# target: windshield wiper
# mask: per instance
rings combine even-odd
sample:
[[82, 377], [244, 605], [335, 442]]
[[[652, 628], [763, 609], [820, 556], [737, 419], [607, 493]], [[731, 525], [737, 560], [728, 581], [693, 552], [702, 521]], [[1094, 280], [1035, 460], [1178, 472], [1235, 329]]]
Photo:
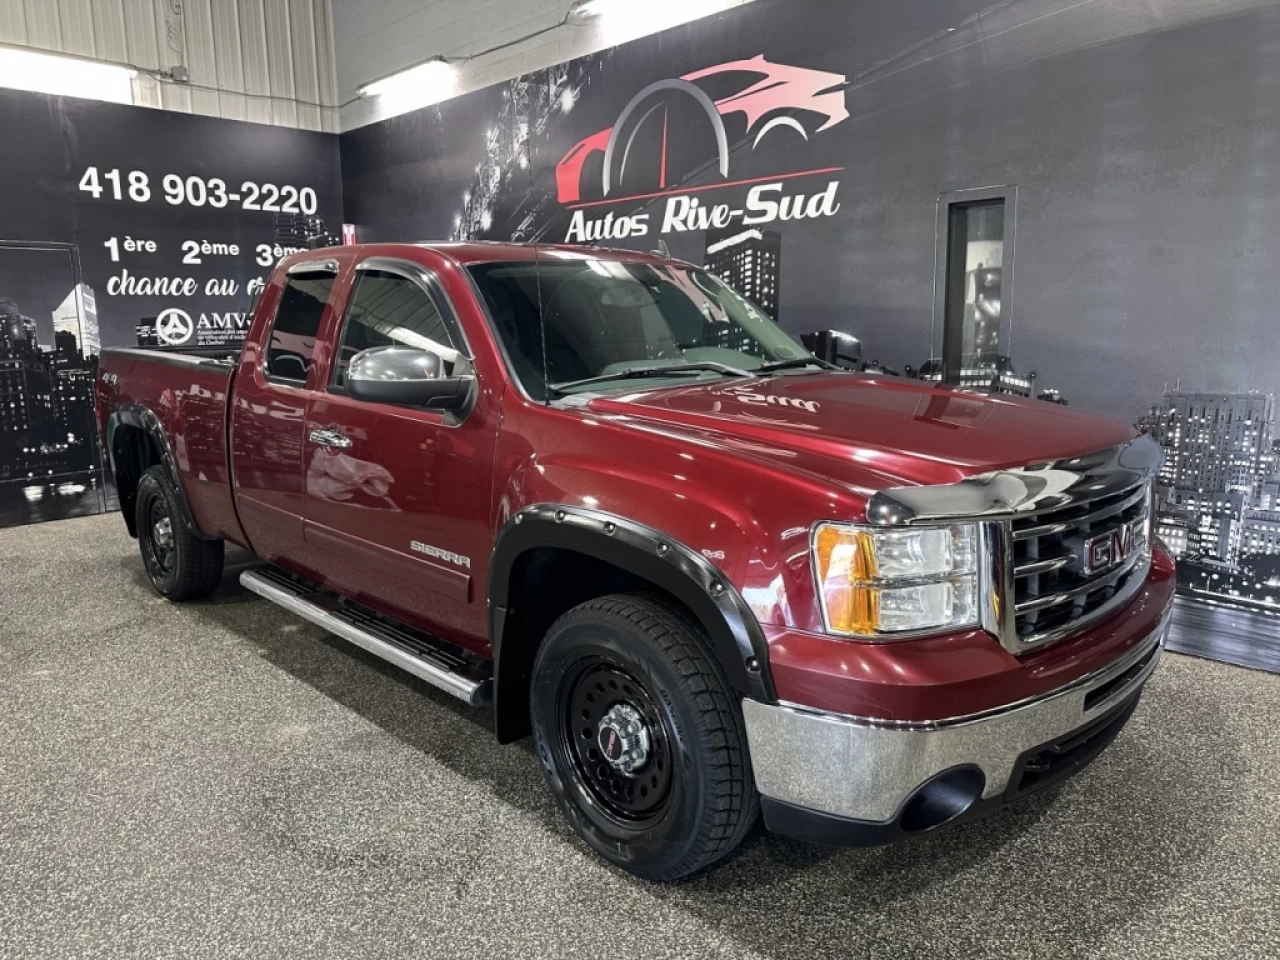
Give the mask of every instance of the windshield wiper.
[[815, 365], [825, 369], [840, 369], [834, 365], [813, 356], [809, 357], [770, 361], [762, 364], [753, 371], [757, 373], [767, 373], [806, 366]]
[[646, 367], [629, 368], [614, 373], [565, 382], [550, 384], [550, 388], [559, 391], [563, 391], [586, 385], [631, 379], [650, 377], [664, 377], [694, 375], [703, 372], [715, 372], [726, 376], [741, 377], [751, 377], [753, 374], [745, 370], [721, 363], [706, 361]]

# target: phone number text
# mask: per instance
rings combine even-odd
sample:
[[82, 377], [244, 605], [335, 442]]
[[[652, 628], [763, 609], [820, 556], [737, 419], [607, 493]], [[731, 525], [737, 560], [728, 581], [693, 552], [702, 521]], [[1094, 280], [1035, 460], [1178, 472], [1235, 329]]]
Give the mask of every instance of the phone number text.
[[[167, 174], [160, 180], [160, 191], [170, 205], [181, 206], [224, 208], [234, 205], [243, 210], [314, 215], [319, 205], [314, 188], [244, 181], [233, 191], [223, 179]], [[96, 199], [126, 200], [145, 204], [153, 198], [152, 178], [144, 171], [99, 170], [97, 166], [89, 166], [79, 182], [79, 189]]]

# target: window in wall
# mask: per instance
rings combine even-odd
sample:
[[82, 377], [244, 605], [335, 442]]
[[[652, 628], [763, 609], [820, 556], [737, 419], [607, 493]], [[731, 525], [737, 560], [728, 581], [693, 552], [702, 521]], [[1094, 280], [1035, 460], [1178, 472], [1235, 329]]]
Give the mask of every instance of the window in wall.
[[953, 384], [979, 385], [989, 380], [998, 383], [1013, 371], [1009, 355], [1007, 292], [1012, 248], [1006, 214], [1008, 205], [1005, 194], [945, 202], [945, 281], [942, 288], [942, 348], [941, 379]]
[[336, 276], [329, 272], [309, 272], [288, 279], [278, 307], [267, 353], [267, 375], [275, 379], [297, 382], [305, 382], [312, 361], [323, 312]]
[[334, 368], [333, 386], [344, 387], [346, 371], [352, 358], [363, 350], [381, 346], [402, 345], [434, 353], [442, 359], [445, 376], [451, 376], [460, 354], [438, 306], [427, 292], [411, 279], [391, 272], [369, 270], [361, 272], [348, 311]]

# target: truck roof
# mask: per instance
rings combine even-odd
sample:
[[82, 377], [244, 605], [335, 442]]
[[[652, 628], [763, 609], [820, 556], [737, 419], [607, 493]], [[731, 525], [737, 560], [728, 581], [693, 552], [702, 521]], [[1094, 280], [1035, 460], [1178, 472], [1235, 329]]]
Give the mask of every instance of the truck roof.
[[[497, 261], [527, 261], [536, 257], [551, 260], [603, 259], [654, 263], [669, 262], [672, 258], [631, 250], [559, 244], [543, 244], [485, 241], [441, 241], [443, 242], [377, 243], [360, 244], [361, 247], [376, 248], [389, 255], [407, 256], [414, 249], [430, 249], [448, 257], [463, 265]], [[315, 250], [298, 257], [298, 261], [323, 254], [324, 250]]]

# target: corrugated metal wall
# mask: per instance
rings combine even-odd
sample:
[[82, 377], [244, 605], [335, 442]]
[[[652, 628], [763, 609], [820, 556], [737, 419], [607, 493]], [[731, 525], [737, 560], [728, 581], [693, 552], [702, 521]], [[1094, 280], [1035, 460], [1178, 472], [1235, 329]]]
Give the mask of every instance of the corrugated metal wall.
[[0, 42], [128, 63], [147, 69], [164, 69], [181, 64], [190, 69], [190, 86], [167, 83], [140, 74], [134, 85], [136, 104], [187, 112], [317, 130], [337, 131], [337, 99], [330, 0], [0, 0]]

